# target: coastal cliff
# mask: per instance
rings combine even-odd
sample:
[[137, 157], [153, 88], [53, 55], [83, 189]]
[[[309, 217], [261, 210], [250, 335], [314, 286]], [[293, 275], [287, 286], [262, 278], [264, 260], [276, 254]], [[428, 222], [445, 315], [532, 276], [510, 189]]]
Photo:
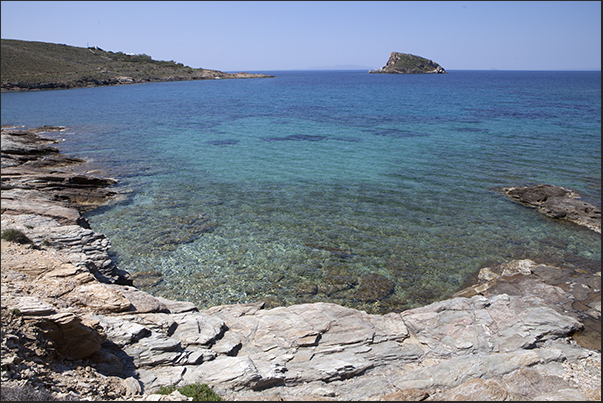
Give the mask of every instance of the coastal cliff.
[[84, 48], [52, 43], [1, 39], [1, 91], [22, 91], [48, 89], [63, 89], [170, 81], [218, 79], [267, 78], [275, 76], [242, 72], [236, 73], [227, 73], [216, 70], [189, 67], [173, 61], [154, 60], [149, 55], [107, 51], [96, 47]]
[[369, 71], [369, 73], [376, 74], [447, 74], [444, 68], [431, 60], [418, 56], [406, 53], [392, 52], [385, 66], [379, 69]]
[[[564, 400], [600, 400], [600, 266], [579, 270], [521, 259], [481, 269], [473, 285], [458, 292], [453, 298], [403, 312], [375, 315], [330, 303], [301, 304], [265, 310], [263, 303], [224, 305], [201, 310], [192, 303], [156, 297], [133, 286], [129, 274], [118, 269], [108, 255], [111, 243], [104, 235], [94, 232], [80, 214], [119, 196], [111, 190], [113, 180], [84, 174], [74, 168], [84, 162], [63, 156], [44, 132], [61, 131], [64, 127], [2, 128], [2, 373], [2, 401], [24, 389], [41, 391], [48, 400], [187, 400], [178, 391], [166, 396], [154, 394], [162, 387], [206, 383], [225, 400]], [[545, 187], [533, 190], [529, 199], [539, 201], [568, 194]], [[574, 221], [595, 230], [593, 210], [580, 204], [576, 214], [586, 210], [590, 221]]]

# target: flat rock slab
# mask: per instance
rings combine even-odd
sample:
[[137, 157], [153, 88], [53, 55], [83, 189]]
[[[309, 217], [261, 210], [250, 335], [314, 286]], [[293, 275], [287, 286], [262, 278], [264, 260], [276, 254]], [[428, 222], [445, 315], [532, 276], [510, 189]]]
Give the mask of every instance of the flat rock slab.
[[539, 212], [551, 218], [567, 220], [595, 231], [601, 234], [601, 209], [580, 199], [579, 194], [573, 190], [554, 185], [540, 184], [527, 186], [502, 188], [503, 193], [515, 201], [524, 205], [534, 208]]

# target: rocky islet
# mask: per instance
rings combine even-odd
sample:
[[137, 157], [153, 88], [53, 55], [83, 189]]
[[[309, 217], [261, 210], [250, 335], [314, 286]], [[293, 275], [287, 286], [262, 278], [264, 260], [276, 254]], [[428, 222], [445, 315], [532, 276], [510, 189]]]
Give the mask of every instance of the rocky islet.
[[423, 57], [406, 53], [396, 52], [391, 52], [386, 65], [379, 69], [371, 70], [368, 73], [375, 74], [447, 74], [447, 71], [437, 63]]
[[[2, 129], [2, 230], [12, 228], [21, 231], [31, 243], [2, 242], [2, 388], [28, 385], [47, 389], [60, 398], [78, 397], [93, 400], [130, 400], [187, 399], [176, 393], [165, 398], [153, 394], [161, 386], [207, 383], [226, 400], [600, 400], [600, 268], [590, 271], [551, 266], [524, 259], [481, 269], [475, 284], [459, 292], [454, 298], [398, 313], [375, 315], [329, 303], [315, 303], [265, 309], [262, 303], [216, 306], [202, 311], [191, 303], [155, 297], [132, 286], [130, 275], [118, 269], [109, 257], [110, 240], [90, 229], [79, 213], [112, 199], [111, 180], [87, 176], [70, 169], [78, 161], [64, 160], [49, 140], [38, 134], [62, 128]], [[584, 323], [599, 321], [598, 345], [596, 336]]]

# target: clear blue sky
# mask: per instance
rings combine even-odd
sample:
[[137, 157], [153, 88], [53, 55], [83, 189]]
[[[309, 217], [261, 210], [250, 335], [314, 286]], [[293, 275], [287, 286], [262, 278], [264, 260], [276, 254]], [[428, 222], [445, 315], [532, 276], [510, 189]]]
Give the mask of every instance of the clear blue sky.
[[58, 43], [81, 47], [98, 46], [105, 50], [148, 54], [156, 60], [173, 60], [189, 66], [228, 71], [256, 71], [343, 68], [370, 69], [383, 67], [392, 51], [415, 54], [433, 60], [448, 70], [601, 70], [601, 1], [268, 1], [40, 1], [1, 1], [1, 38]]

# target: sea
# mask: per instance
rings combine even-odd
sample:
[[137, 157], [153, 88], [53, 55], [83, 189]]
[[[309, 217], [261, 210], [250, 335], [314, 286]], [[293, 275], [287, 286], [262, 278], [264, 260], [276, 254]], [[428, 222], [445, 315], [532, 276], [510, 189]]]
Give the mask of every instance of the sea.
[[203, 309], [216, 305], [264, 301], [267, 307], [313, 302], [331, 302], [373, 313], [398, 312], [447, 298], [474, 281], [480, 269], [518, 258], [600, 272], [601, 234], [566, 221], [551, 219], [502, 195], [500, 188], [542, 183], [575, 189], [586, 202], [601, 206], [601, 71], [454, 71], [437, 75], [370, 74], [364, 70], [294, 71], [261, 71], [275, 78], [184, 81], [1, 94], [1, 123], [37, 127], [45, 125], [66, 126], [66, 131], [45, 135], [57, 139], [62, 153], [88, 160], [79, 170], [117, 179], [115, 201], [86, 215], [93, 230], [111, 239], [111, 256], [120, 268], [131, 273], [138, 287], [157, 296], [193, 302]]

